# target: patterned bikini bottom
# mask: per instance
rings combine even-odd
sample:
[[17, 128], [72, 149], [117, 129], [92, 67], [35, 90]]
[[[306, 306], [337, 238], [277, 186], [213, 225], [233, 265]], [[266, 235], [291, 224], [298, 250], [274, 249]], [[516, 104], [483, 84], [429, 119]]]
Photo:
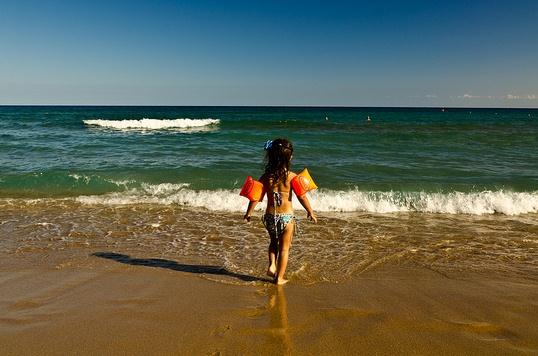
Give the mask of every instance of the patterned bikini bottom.
[[295, 217], [293, 214], [273, 214], [265, 213], [262, 219], [263, 223], [269, 234], [273, 237], [280, 238], [280, 237], [289, 223], [297, 219]]

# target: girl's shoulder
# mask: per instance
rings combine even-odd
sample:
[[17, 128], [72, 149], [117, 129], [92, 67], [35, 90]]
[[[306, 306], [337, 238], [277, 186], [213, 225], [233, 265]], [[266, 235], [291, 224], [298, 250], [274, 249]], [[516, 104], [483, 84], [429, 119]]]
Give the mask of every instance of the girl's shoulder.
[[288, 172], [287, 181], [289, 181], [295, 177], [296, 175], [297, 177], [297, 174], [291, 171]]

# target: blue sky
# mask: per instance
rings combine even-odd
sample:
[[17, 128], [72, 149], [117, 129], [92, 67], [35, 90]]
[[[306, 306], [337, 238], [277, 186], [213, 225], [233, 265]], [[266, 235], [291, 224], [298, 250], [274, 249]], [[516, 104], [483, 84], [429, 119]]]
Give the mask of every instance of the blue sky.
[[538, 107], [538, 1], [319, 1], [171, 1], [99, 1], [0, 1], [0, 104], [193, 105], [292, 105], [343, 106], [453, 106], [476, 107]]

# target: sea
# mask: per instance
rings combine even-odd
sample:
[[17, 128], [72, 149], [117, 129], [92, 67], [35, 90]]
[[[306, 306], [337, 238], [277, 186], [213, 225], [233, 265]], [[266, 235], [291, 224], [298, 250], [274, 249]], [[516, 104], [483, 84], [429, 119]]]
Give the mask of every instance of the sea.
[[[300, 205], [294, 202], [299, 222], [290, 257], [289, 277], [301, 283], [338, 282], [386, 264], [418, 265], [445, 275], [472, 273], [514, 274], [523, 278], [537, 278], [538, 253], [538, 109], [310, 107], [185, 107], [99, 106], [0, 106], [0, 249], [6, 254], [29, 257], [61, 251], [57, 265], [71, 265], [74, 255], [87, 257], [76, 263], [94, 263], [100, 254], [110, 252], [217, 266], [231, 273], [206, 277], [234, 282], [234, 275], [261, 277], [266, 267], [267, 236], [259, 218], [247, 225], [241, 219], [249, 201], [238, 195], [246, 176], [260, 177], [264, 167], [264, 142], [279, 137], [289, 138], [295, 147], [291, 170], [298, 172], [307, 167], [319, 189], [307, 195], [320, 220], [317, 225], [307, 221]], [[255, 213], [261, 218], [263, 202]], [[252, 283], [249, 278], [238, 279], [242, 283]]]

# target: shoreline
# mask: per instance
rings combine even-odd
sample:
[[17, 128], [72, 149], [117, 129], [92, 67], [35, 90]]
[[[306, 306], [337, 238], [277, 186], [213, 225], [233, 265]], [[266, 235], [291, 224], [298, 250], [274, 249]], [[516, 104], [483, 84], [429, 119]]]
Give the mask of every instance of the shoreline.
[[[232, 279], [233, 274], [265, 278], [268, 240], [266, 232], [257, 212], [251, 224], [244, 224], [240, 214], [186, 208], [181, 206], [141, 205], [116, 206], [44, 204], [39, 203], [26, 206], [8, 205], [0, 212], [0, 235], [5, 236], [0, 242], [4, 267], [14, 270], [43, 264], [46, 257], [48, 265], [54, 268], [74, 267], [94, 268], [97, 260], [93, 254], [110, 254], [111, 260], [130, 262], [134, 266], [157, 263], [161, 260], [172, 261], [170, 265], [164, 264], [167, 269], [184, 272], [202, 265], [214, 270], [213, 279], [242, 284], [249, 283], [250, 278]], [[317, 225], [304, 221], [305, 213], [297, 211], [300, 221], [297, 235], [293, 239], [287, 276], [305, 285], [322, 282], [342, 283], [354, 277], [390, 264], [402, 267], [416, 266], [430, 270], [450, 278], [461, 278], [466, 274], [487, 278], [537, 278], [538, 256], [538, 214], [515, 216], [463, 216], [419, 213], [379, 214], [359, 213], [319, 214]], [[227, 274], [219, 273], [219, 269], [225, 269]]]
[[[502, 354], [534, 353], [538, 351], [538, 283], [537, 279], [507, 278], [468, 275], [463, 279], [449, 278], [422, 267], [386, 264], [341, 283], [319, 283], [307, 285], [294, 281], [280, 287], [261, 281], [251, 281], [247, 284], [230, 284], [212, 280], [206, 265], [189, 264], [192, 270], [165, 268], [161, 265], [127, 263], [91, 254], [85, 264], [56, 266], [49, 264], [54, 251], [33, 260], [42, 262], [30, 267], [20, 265], [17, 256], [1, 256], [8, 259], [0, 271], [0, 344], [4, 354], [178, 354], [253, 354], [347, 354], [361, 352], [384, 354], [404, 353], [435, 354], [445, 353]], [[228, 274], [227, 278], [236, 279], [242, 277]]]

